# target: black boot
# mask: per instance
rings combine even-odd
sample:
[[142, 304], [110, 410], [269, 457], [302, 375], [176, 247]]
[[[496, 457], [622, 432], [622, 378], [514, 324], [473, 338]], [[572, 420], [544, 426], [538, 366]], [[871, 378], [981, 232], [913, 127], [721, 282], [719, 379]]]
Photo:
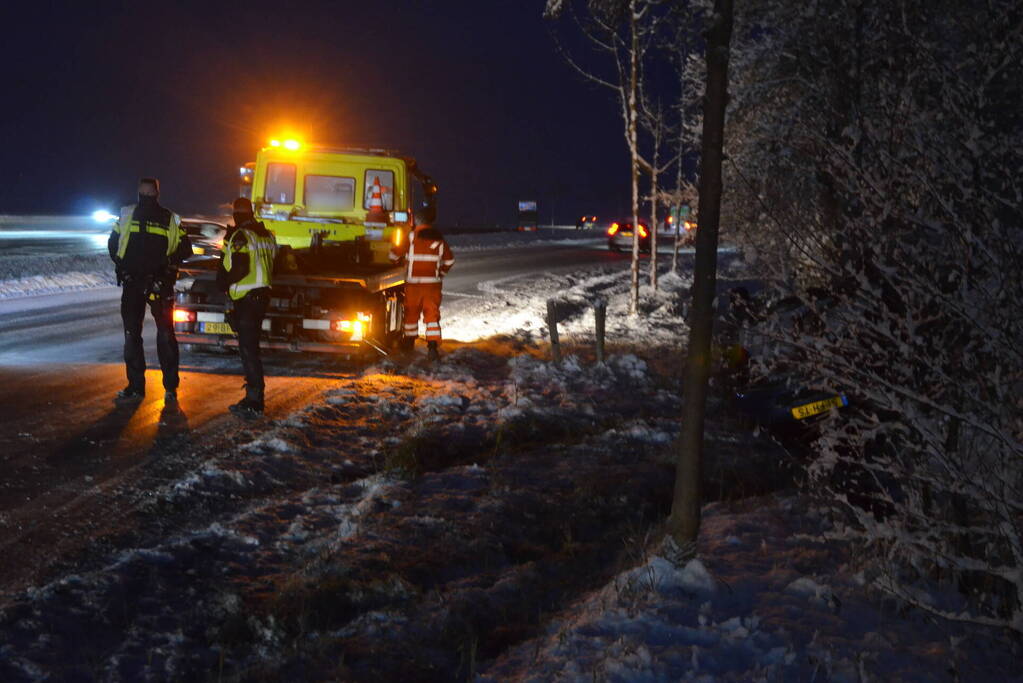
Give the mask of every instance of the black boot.
[[243, 418], [254, 418], [262, 415], [264, 411], [264, 389], [261, 387], [253, 387], [247, 384], [245, 386], [246, 394], [244, 398], [237, 403], [230, 406], [231, 412]]
[[400, 347], [400, 351], [403, 356], [409, 357], [413, 356], [416, 338], [414, 337], [404, 337], [401, 342]]
[[114, 400], [119, 403], [125, 403], [137, 401], [141, 401], [144, 397], [145, 394], [144, 387], [137, 387], [132, 385], [131, 384], [117, 393]]
[[428, 342], [428, 352], [427, 357], [430, 362], [437, 362], [440, 358], [438, 348], [438, 342], [436, 341], [432, 340]]

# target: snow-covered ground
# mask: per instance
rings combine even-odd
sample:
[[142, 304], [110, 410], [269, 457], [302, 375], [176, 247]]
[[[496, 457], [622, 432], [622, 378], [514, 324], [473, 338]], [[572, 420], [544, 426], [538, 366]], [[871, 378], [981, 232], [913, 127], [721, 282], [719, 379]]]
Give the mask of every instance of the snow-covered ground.
[[114, 279], [106, 249], [108, 230], [88, 217], [74, 216], [16, 216], [0, 215], [0, 298], [8, 298], [77, 290], [112, 285]]
[[683, 295], [691, 285], [691, 276], [668, 273], [661, 276], [657, 292], [645, 284], [641, 286], [641, 316], [628, 316], [629, 269], [619, 264], [560, 275], [549, 274], [539, 277], [532, 273], [482, 282], [479, 287], [483, 294], [478, 297], [450, 297], [444, 306], [442, 326], [446, 337], [463, 341], [473, 341], [497, 335], [512, 335], [531, 342], [549, 340], [546, 318], [548, 300], [556, 300], [559, 320], [558, 329], [562, 344], [584, 343], [592, 346], [595, 335], [595, 304], [601, 300], [607, 307], [605, 330], [609, 343], [642, 344], [671, 348], [680, 346], [688, 331], [683, 320], [687, 300]]
[[680, 567], [652, 550], [646, 559], [586, 596], [545, 626], [543, 635], [511, 649], [489, 665], [479, 680], [745, 681], [1013, 681], [1023, 680], [1020, 645], [1007, 635], [935, 621], [878, 592], [869, 585], [870, 564], [855, 556], [855, 547], [832, 536], [835, 529], [826, 512], [809, 499], [791, 492], [727, 503], [712, 503], [704, 507], [699, 557]]
[[[704, 490], [707, 496], [698, 559], [681, 565], [662, 555], [659, 529], [671, 503], [673, 450], [681, 404], [676, 367], [686, 330], [682, 317], [687, 277], [665, 276], [659, 293], [644, 292], [644, 317], [626, 316], [627, 272], [599, 271], [489, 283], [481, 296], [446, 301], [444, 327], [451, 341], [443, 364], [399, 366], [387, 361], [338, 382], [315, 403], [246, 429], [232, 446], [173, 445], [152, 468], [180, 465], [140, 479], [140, 490], [117, 494], [136, 501], [140, 530], [131, 541], [94, 554], [49, 583], [8, 599], [0, 618], [0, 680], [189, 680], [219, 677], [271, 680], [426, 680], [715, 681], [1022, 680], [1020, 643], [997, 631], [936, 620], [874, 589], [872, 563], [851, 544], [824, 505], [791, 487], [789, 457], [771, 441], [741, 430], [718, 393], [709, 407]], [[560, 366], [549, 361], [542, 320], [549, 297], [564, 300], [563, 340], [569, 353]], [[603, 366], [592, 362], [592, 300], [607, 299], [609, 359]], [[723, 276], [742, 277], [739, 261], [722, 262]]]
[[104, 256], [24, 257], [16, 259], [7, 259], [0, 263], [6, 274], [0, 273], [0, 299], [82, 290], [115, 285], [115, 276], [108, 256]]

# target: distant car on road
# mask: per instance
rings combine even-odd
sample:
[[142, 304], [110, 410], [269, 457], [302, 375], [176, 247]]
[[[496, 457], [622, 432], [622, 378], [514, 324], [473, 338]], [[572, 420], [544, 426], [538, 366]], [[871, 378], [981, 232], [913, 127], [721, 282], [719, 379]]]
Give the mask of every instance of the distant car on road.
[[[677, 230], [670, 221], [665, 220], [660, 223], [657, 236], [658, 246], [658, 252], [673, 249], [673, 241], [678, 235], [680, 246], [691, 246], [695, 241], [696, 224], [689, 222], [684, 222], [682, 228]], [[609, 249], [613, 251], [630, 251], [632, 247], [633, 232], [631, 219], [625, 219], [621, 221], [612, 222], [607, 231]], [[641, 252], [649, 253], [651, 249], [652, 238], [647, 223], [640, 220], [639, 239]]]
[[695, 244], [696, 231], [697, 225], [695, 221], [685, 220], [680, 220], [680, 225], [677, 230], [673, 218], [670, 214], [664, 221], [661, 229], [668, 241], [677, 235], [681, 246], [691, 246]]
[[576, 229], [591, 229], [596, 227], [597, 217], [594, 215], [583, 215], [576, 221]]
[[[631, 250], [633, 241], [633, 224], [631, 220], [625, 221], [614, 221], [607, 230], [608, 240], [608, 246], [611, 251], [618, 252]], [[651, 247], [650, 232], [646, 223], [639, 222], [639, 241], [640, 251], [649, 252]]]
[[219, 256], [222, 252], [223, 243], [228, 227], [226, 222], [202, 218], [183, 218], [181, 224], [193, 245], [193, 254], [208, 256], [214, 255]]

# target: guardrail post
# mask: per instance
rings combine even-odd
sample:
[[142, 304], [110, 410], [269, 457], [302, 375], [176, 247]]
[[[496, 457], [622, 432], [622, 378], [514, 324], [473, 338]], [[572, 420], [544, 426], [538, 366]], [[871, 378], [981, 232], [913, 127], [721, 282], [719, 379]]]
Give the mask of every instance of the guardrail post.
[[558, 318], [557, 317], [557, 305], [554, 299], [547, 300], [547, 321], [551, 343], [552, 357], [555, 364], [561, 365], [561, 357], [559, 337], [557, 327]]
[[598, 363], [604, 363], [605, 359], [605, 329], [607, 302], [604, 300], [598, 300], [594, 306], [595, 329], [596, 349], [596, 359]]

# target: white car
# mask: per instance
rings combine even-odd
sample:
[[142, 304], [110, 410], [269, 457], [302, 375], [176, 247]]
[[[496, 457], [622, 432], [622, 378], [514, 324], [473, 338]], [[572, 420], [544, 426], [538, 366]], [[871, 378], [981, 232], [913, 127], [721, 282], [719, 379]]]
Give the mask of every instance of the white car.
[[183, 218], [181, 223], [192, 244], [194, 255], [210, 256], [214, 255], [219, 256], [222, 252], [224, 238], [228, 229], [228, 224], [219, 220], [202, 218]]
[[[658, 252], [670, 251], [673, 247], [673, 242], [677, 234], [680, 246], [690, 246], [694, 244], [696, 227], [695, 223], [685, 222], [681, 230], [676, 231], [675, 227], [669, 221], [663, 221], [657, 232]], [[608, 242], [609, 249], [617, 252], [632, 250], [633, 230], [631, 219], [613, 222], [607, 230]], [[639, 239], [640, 252], [647, 253], [651, 250], [652, 238], [647, 222], [640, 220]]]

